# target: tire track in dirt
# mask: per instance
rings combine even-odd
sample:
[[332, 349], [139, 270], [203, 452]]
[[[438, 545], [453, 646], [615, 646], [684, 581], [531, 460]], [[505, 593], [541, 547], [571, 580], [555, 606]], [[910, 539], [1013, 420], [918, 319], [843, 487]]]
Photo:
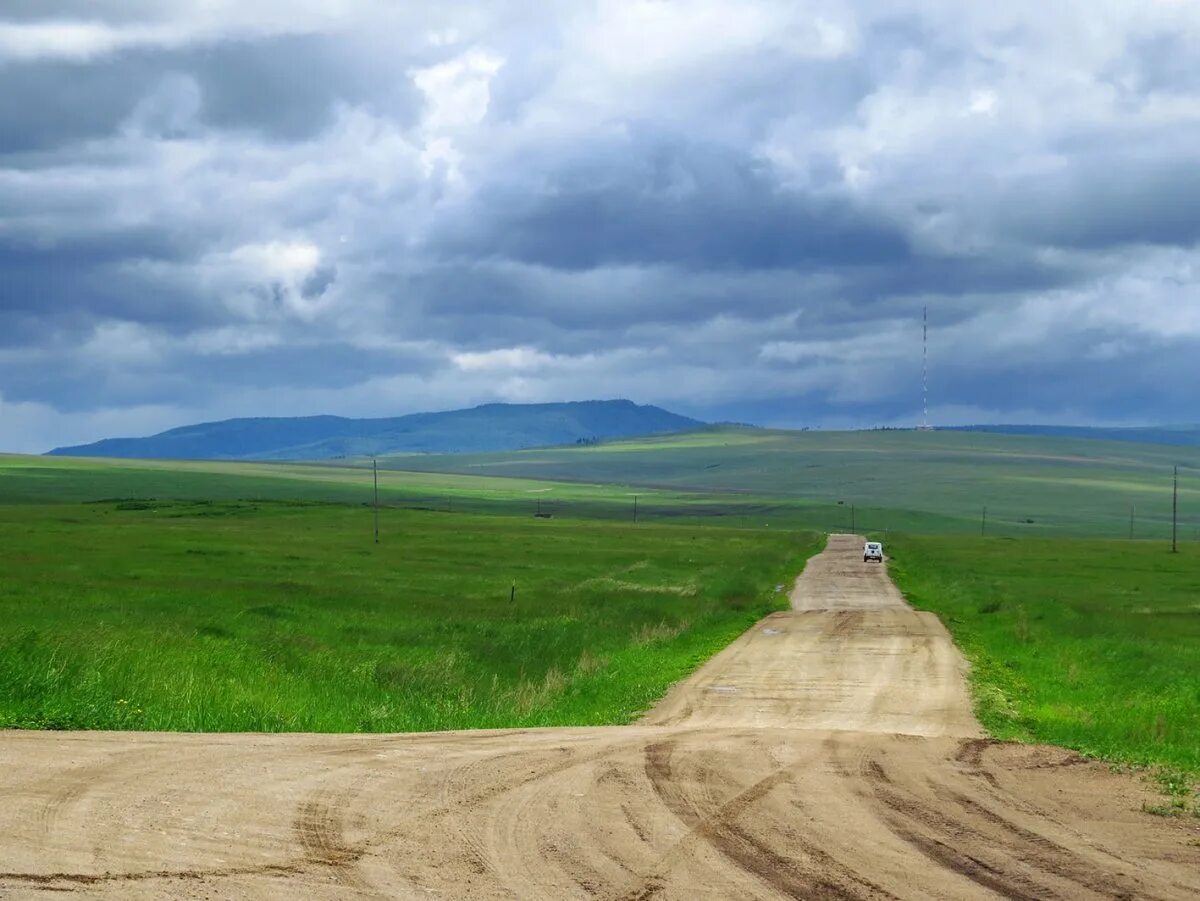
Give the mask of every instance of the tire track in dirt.
[[337, 882], [349, 888], [361, 889], [366, 886], [353, 869], [367, 850], [364, 846], [351, 844], [346, 841], [343, 811], [349, 807], [350, 793], [331, 789], [320, 789], [300, 806], [291, 824], [297, 845], [303, 850], [303, 864], [328, 868]]
[[[675, 745], [671, 740], [647, 744], [645, 771], [655, 791], [669, 809], [689, 830], [688, 838], [694, 837], [704, 841], [737, 866], [787, 897], [821, 897], [859, 899], [866, 897], [891, 898], [895, 897], [846, 868], [817, 846], [806, 845], [799, 849], [802, 856], [811, 860], [812, 864], [805, 868], [797, 858], [783, 855], [738, 823], [739, 818], [779, 786], [793, 779], [790, 768], [781, 768], [760, 779], [725, 803], [712, 807], [696, 805], [693, 798], [682, 790], [682, 783], [674, 777], [671, 760]], [[649, 884], [661, 884], [661, 877], [651, 876]]]

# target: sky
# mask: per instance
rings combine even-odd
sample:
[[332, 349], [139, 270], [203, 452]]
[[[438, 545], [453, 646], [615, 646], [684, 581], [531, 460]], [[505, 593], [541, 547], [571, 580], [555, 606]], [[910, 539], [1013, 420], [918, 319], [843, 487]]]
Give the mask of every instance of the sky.
[[1004, 3], [760, 0], [415, 3], [378, 0], [4, 0], [0, 5], [0, 450], [29, 451], [237, 416], [304, 415], [386, 416], [483, 404], [626, 397], [706, 419], [818, 428], [916, 425], [921, 415], [921, 316], [928, 308], [930, 417], [934, 424], [1022, 422], [1133, 424], [1200, 422], [1200, 3], [1195, 0], [1008, 0]]

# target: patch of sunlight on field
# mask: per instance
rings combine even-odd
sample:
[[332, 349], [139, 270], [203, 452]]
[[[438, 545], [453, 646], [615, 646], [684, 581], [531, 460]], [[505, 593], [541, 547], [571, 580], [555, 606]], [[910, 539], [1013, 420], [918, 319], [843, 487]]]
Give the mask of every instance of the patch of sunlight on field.
[[605, 576], [585, 581], [579, 584], [578, 589], [583, 590], [594, 588], [608, 589], [616, 591], [629, 591], [656, 594], [662, 593], [683, 596], [695, 596], [699, 590], [698, 586], [692, 581], [679, 584], [644, 584]]
[[[355, 487], [366, 491], [370, 487], [372, 476], [370, 466], [350, 466], [342, 464], [226, 461], [194, 461], [53, 457], [22, 455], [2, 455], [0, 459], [0, 475], [7, 469], [29, 474], [42, 470], [51, 479], [55, 471], [65, 470], [83, 474], [90, 473], [123, 472], [136, 479], [138, 473], [190, 473], [223, 477], [249, 477]], [[491, 494], [500, 497], [515, 496], [532, 491], [554, 492], [574, 498], [612, 498], [617, 492], [613, 486], [526, 478], [517, 479], [490, 475], [455, 474], [388, 469], [379, 469], [379, 482], [382, 489], [404, 489], [445, 492], [476, 496]], [[652, 491], [639, 492], [648, 498]]]
[[[1170, 495], [1172, 491], [1171, 477], [1169, 471], [1158, 481], [1151, 481], [1148, 475], [1138, 479], [1122, 479], [1091, 477], [1047, 476], [1023, 475], [1004, 475], [1002, 481], [1030, 484], [1040, 484], [1059, 487], [1068, 486], [1153, 495]], [[1200, 489], [1192, 489], [1180, 484], [1179, 495], [1191, 494], [1200, 497]]]
[[730, 432], [700, 432], [639, 439], [632, 439], [582, 446], [570, 449], [572, 453], [622, 453], [686, 448], [744, 446], [762, 444], [772, 437], [769, 433], [762, 435], [752, 433]]

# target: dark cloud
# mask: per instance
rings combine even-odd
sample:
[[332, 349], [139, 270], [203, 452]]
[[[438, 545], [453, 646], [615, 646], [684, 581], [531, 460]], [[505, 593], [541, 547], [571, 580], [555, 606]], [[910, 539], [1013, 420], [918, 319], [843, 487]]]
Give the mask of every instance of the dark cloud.
[[[92, 336], [89, 354], [62, 356], [56, 376], [55, 406], [67, 412], [79, 412], [114, 403], [125, 406], [176, 403], [182, 393], [194, 404], [218, 403], [231, 392], [317, 389], [338, 391], [372, 378], [429, 374], [440, 364], [421, 354], [366, 349], [333, 342], [311, 343], [298, 341], [291, 345], [217, 354], [200, 353], [188, 345], [175, 346], [166, 368], [161, 358], [127, 353], [125, 334]], [[0, 377], [4, 378], [6, 400], [16, 402], [45, 400], [44, 374], [26, 365], [0, 365]]]
[[[1191, 246], [1200, 240], [1200, 168], [1185, 158], [1145, 159], [1130, 160], [1126, 155], [1100, 152], [1082, 161], [1076, 171], [1052, 179], [1039, 179], [1022, 191], [1024, 206], [1010, 211], [1012, 232], [1030, 243], [1098, 250], [1128, 244]], [[1194, 136], [1200, 140], [1200, 128]]]
[[1116, 89], [1142, 95], [1158, 92], [1169, 94], [1189, 94], [1200, 89], [1200, 41], [1196, 36], [1164, 31], [1144, 36], [1139, 36], [1130, 41], [1128, 51], [1112, 68], [1108, 75]]
[[613, 156], [549, 176], [540, 191], [521, 184], [499, 187], [482, 195], [464, 214], [446, 225], [437, 243], [449, 253], [465, 258], [498, 257], [557, 268], [584, 269], [623, 264], [665, 264], [700, 269], [762, 269], [905, 263], [911, 256], [904, 233], [878, 213], [872, 215], [843, 198], [814, 196], [782, 187], [751, 160], [710, 147], [655, 145], [643, 148], [635, 146], [611, 149]]
[[[11, 316], [26, 323], [23, 331], [28, 339], [33, 322], [42, 321], [47, 333], [58, 333], [67, 322], [73, 332], [98, 321], [109, 320], [136, 322], [182, 333], [199, 326], [216, 324], [226, 319], [209, 301], [187, 286], [148, 282], [137, 270], [138, 263], [183, 262], [189, 252], [172, 236], [141, 229], [127, 232], [115, 231], [42, 247], [23, 244], [0, 245], [0, 316]], [[13, 338], [11, 334], [0, 336], [0, 345]]]
[[[368, 64], [324, 35], [285, 35], [211, 43], [177, 50], [137, 48], [115, 55], [83, 60], [38, 59], [10, 64], [1, 71], [5, 89], [0, 92], [0, 154], [26, 153], [114, 135], [165, 82], [187, 80], [195, 85], [197, 106], [194, 128], [247, 130], [275, 140], [300, 140], [312, 137], [328, 127], [339, 104], [378, 109], [403, 126], [411, 126], [420, 110], [421, 96], [407, 79], [395, 79], [396, 72]], [[160, 103], [177, 108], [180, 100], [167, 94]], [[158, 129], [161, 137], [181, 137], [179, 133]], [[380, 76], [393, 76], [381, 85]], [[53, 102], [30, 102], [36, 98]]]
[[411, 83], [389, 66], [381, 67], [354, 57], [353, 53], [322, 35], [293, 35], [268, 39], [214, 44], [198, 49], [180, 60], [184, 71], [195, 72], [203, 95], [203, 120], [214, 127], [259, 131], [276, 139], [297, 140], [311, 137], [330, 125], [337, 104], [364, 106], [383, 113], [403, 127], [412, 126], [420, 110], [421, 98]]
[[152, 0], [5, 0], [2, 12], [3, 20], [18, 22], [34, 23], [49, 20], [101, 21], [108, 22], [137, 22], [163, 5]]
[[80, 141], [112, 134], [119, 122], [131, 114], [144, 88], [149, 71], [123, 63], [91, 66], [41, 60], [11, 65], [0, 70], [4, 88], [0, 93], [0, 155], [52, 149], [64, 143]]
[[310, 300], [322, 297], [329, 288], [336, 280], [336, 267], [321, 267], [313, 270], [305, 279], [300, 290], [303, 297]]

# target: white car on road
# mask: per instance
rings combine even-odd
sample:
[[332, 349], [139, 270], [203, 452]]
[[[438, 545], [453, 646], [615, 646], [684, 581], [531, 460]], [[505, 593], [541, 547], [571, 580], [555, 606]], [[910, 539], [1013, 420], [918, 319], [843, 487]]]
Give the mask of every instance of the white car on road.
[[868, 562], [873, 561], [883, 563], [883, 545], [879, 542], [869, 541], [864, 544], [864, 562]]

